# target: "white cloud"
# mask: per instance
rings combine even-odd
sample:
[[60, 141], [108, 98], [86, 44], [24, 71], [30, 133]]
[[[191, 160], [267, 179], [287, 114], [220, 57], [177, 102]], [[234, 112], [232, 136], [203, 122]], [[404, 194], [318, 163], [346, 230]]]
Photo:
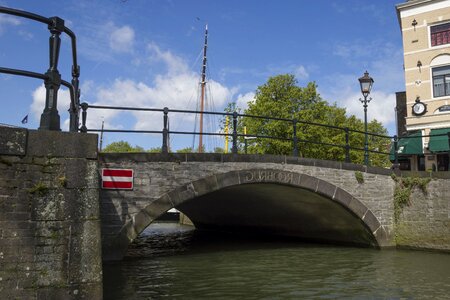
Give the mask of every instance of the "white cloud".
[[242, 112], [243, 111], [248, 108], [248, 104], [249, 102], [253, 102], [255, 99], [255, 93], [253, 92], [249, 92], [244, 94], [239, 94], [236, 101], [237, 107], [241, 108]]
[[161, 50], [159, 46], [152, 42], [147, 45], [147, 49], [149, 52], [149, 59], [150, 63], [162, 63], [166, 65], [168, 74], [170, 75], [187, 73], [189, 72], [187, 63], [180, 57], [174, 54], [170, 51], [165, 51]]
[[79, 53], [89, 60], [101, 63], [104, 62], [112, 63], [116, 62], [116, 54], [133, 53], [135, 42], [135, 33], [132, 27], [125, 25], [121, 27], [117, 26], [114, 22], [110, 21], [102, 24], [84, 22], [86, 23], [75, 24], [74, 29], [77, 31], [79, 39], [78, 47]]
[[127, 26], [121, 26], [123, 27], [113, 29], [110, 36], [109, 41], [109, 45], [113, 51], [120, 53], [131, 53], [133, 50], [135, 35], [134, 31], [131, 27]]
[[301, 66], [297, 66], [294, 70], [294, 73], [293, 73], [298, 80], [305, 80], [309, 78], [309, 74], [304, 66], [300, 65]]
[[[384, 124], [386, 127], [394, 125], [395, 121], [394, 106], [395, 108], [395, 94], [387, 94], [378, 90], [377, 92], [373, 92], [370, 96], [372, 99], [368, 104], [367, 114], [368, 122], [374, 119]], [[363, 104], [358, 100], [362, 98], [361, 93], [353, 92], [355, 93], [350, 93], [341, 98], [337, 100], [340, 106], [345, 107], [349, 115], [354, 115], [363, 120], [364, 116]]]
[[18, 18], [3, 14], [0, 14], [0, 35], [4, 32], [5, 28], [10, 25], [15, 26], [17, 26], [21, 24], [20, 20]]
[[[97, 89], [94, 97], [96, 104], [104, 105], [155, 108], [161, 109], [166, 106], [170, 109], [176, 109], [195, 110], [197, 106], [197, 95], [200, 77], [196, 72], [190, 71], [185, 61], [180, 57], [168, 51], [163, 51], [155, 43], [148, 44], [149, 60], [153, 63], [162, 63], [166, 68], [166, 72], [156, 76], [151, 84], [145, 82], [128, 79], [116, 79], [111, 86], [103, 86]], [[213, 80], [209, 80], [207, 91], [211, 91], [211, 95], [207, 98], [205, 110], [219, 110], [226, 102], [230, 101], [234, 91]], [[131, 125], [135, 130], [161, 130], [163, 117], [162, 112], [131, 112], [134, 120]], [[194, 114], [169, 113], [172, 130], [193, 130]], [[115, 112], [104, 116], [107, 122], [118, 126], [124, 122], [124, 113]]]

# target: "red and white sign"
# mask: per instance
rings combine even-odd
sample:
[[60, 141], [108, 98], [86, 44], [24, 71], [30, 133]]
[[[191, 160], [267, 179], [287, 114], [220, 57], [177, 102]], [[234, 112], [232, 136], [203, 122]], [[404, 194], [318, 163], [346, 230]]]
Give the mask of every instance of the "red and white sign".
[[102, 169], [102, 189], [120, 189], [129, 190], [133, 189], [133, 169]]

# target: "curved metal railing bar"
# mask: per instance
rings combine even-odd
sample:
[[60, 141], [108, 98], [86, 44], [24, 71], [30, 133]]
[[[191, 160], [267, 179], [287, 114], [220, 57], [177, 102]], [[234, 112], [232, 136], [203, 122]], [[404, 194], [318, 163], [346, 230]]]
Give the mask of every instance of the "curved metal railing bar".
[[[51, 100], [56, 102], [49, 108], [49, 99], [46, 99], [46, 106], [41, 117], [41, 124], [40, 129], [56, 130], [60, 130], [59, 125], [59, 116], [57, 110], [57, 94], [60, 84], [68, 87], [70, 91], [71, 101], [69, 110], [70, 116], [70, 131], [74, 132], [78, 130], [79, 119], [80, 95], [79, 84], [80, 68], [77, 61], [76, 40], [76, 35], [68, 28], [64, 24], [64, 20], [57, 17], [48, 18], [29, 12], [11, 8], [0, 6], [0, 13], [12, 15], [25, 18], [46, 24], [51, 33], [50, 42], [50, 69], [44, 74], [29, 71], [6, 68], [0, 68], [0, 73], [4, 73], [14, 75], [25, 76], [44, 80], [46, 84], [46, 88], [51, 88], [54, 93]], [[72, 60], [72, 79], [70, 83], [61, 79], [60, 75], [57, 69], [58, 60], [59, 56], [60, 40], [59, 36], [62, 32], [66, 33], [71, 39]]]

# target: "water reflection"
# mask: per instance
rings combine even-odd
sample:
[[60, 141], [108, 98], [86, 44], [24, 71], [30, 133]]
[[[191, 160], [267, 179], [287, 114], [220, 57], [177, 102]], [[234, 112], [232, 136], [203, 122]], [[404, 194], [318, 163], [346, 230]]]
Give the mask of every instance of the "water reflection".
[[364, 249], [301, 244], [287, 240], [277, 240], [238, 238], [228, 235], [200, 233], [178, 225], [162, 223], [150, 226], [138, 240], [132, 245], [124, 262], [104, 265], [104, 299], [159, 299], [163, 298], [176, 299], [332, 299], [337, 298], [368, 299], [447, 299], [450, 292], [450, 255], [446, 254], [414, 251], [380, 251], [372, 249]]

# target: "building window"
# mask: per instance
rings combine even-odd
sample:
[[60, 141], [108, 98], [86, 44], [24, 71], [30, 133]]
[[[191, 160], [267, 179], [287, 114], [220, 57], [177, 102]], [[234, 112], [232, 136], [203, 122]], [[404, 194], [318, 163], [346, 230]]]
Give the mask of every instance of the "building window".
[[446, 96], [450, 95], [450, 66], [444, 66], [442, 67], [437, 67], [432, 69], [433, 85], [433, 96], [436, 97]]
[[431, 26], [430, 30], [431, 38], [431, 46], [437, 46], [441, 45], [448, 44], [450, 43], [450, 23], [446, 23], [446, 24], [437, 25], [435, 26]]

